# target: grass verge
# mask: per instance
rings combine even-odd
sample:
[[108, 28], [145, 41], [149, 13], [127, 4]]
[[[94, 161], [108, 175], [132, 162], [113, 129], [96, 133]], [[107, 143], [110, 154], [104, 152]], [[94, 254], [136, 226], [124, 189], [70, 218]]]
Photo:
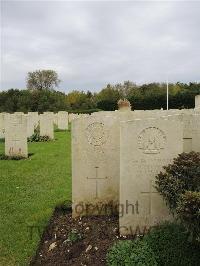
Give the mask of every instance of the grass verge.
[[[34, 154], [26, 160], [13, 161], [11, 160], [0, 161], [0, 208], [1, 212], [0, 235], [0, 265], [26, 265], [35, 252], [40, 239], [40, 235], [47, 224], [52, 213], [56, 205], [58, 205], [67, 200], [71, 200], [71, 140], [70, 131], [64, 132], [56, 132], [55, 136], [57, 140], [52, 142], [38, 143], [29, 143], [29, 153]], [[4, 153], [4, 143], [0, 142], [0, 154]]]

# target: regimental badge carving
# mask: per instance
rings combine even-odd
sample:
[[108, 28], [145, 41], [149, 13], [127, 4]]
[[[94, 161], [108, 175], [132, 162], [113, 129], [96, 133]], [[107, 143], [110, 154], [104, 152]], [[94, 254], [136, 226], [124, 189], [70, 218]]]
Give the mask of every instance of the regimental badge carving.
[[158, 128], [154, 127], [150, 127], [143, 130], [142, 131], [139, 135], [138, 138], [138, 147], [146, 154], [157, 154], [161, 152], [165, 147], [166, 143], [166, 137], [163, 131]]
[[101, 146], [106, 143], [107, 139], [105, 130], [104, 129], [104, 124], [99, 122], [94, 122], [87, 127], [86, 132], [87, 137], [89, 144], [93, 145], [93, 146], [97, 147]]

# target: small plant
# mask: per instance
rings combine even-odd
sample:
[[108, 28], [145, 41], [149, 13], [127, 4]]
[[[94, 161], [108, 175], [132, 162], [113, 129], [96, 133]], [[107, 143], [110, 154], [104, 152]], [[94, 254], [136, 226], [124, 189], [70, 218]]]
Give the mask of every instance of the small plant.
[[40, 136], [40, 129], [38, 125], [34, 130], [34, 134], [30, 137], [28, 139], [29, 142], [46, 142], [52, 140], [48, 137], [50, 136]]
[[69, 232], [67, 240], [67, 242], [70, 242], [72, 244], [82, 239], [82, 235], [79, 233], [78, 233], [76, 229], [74, 229], [70, 232]]

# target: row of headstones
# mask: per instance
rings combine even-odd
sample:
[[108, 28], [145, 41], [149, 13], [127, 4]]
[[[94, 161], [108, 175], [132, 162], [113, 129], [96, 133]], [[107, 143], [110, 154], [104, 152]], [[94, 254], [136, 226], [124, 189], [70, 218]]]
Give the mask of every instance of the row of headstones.
[[[39, 127], [39, 132], [40, 136], [47, 136], [51, 139], [54, 139], [54, 125], [56, 125], [58, 129], [63, 130], [68, 130], [68, 125], [69, 117], [68, 113], [64, 111], [61, 111], [55, 114], [51, 112], [46, 112], [40, 115], [36, 112], [29, 112], [27, 115], [21, 112], [17, 112], [13, 114], [4, 113], [0, 113], [0, 138], [5, 138], [5, 155], [13, 157], [13, 156], [28, 157], [28, 150], [27, 139], [33, 135], [36, 128]], [[74, 116], [72, 119], [78, 118]]]
[[[85, 117], [89, 115], [83, 114], [78, 114], [70, 113], [63, 111], [61, 111], [57, 113], [50, 112], [46, 112], [43, 114], [39, 115], [38, 112], [28, 112], [28, 114], [25, 114], [21, 112], [16, 112], [13, 114], [20, 115], [25, 115], [27, 119], [27, 137], [29, 137], [34, 133], [34, 129], [39, 125], [40, 118], [42, 121], [42, 116], [49, 114], [50, 115], [53, 117], [53, 124], [57, 126], [57, 128], [63, 130], [67, 130], [68, 128], [68, 124], [73, 120], [81, 117]], [[10, 113], [0, 113], [0, 139], [5, 138], [5, 120], [6, 116]]]
[[142, 231], [164, 220], [169, 220], [172, 218], [162, 198], [157, 192], [154, 187], [155, 177], [160, 171], [164, 165], [170, 164], [179, 153], [194, 151], [200, 152], [200, 109], [196, 108], [194, 109], [172, 110], [165, 111], [157, 110], [150, 111], [100, 112], [92, 114], [90, 117], [72, 121], [72, 188], [73, 216], [106, 214], [117, 211], [119, 215], [120, 234], [124, 235], [131, 234], [139, 227]]

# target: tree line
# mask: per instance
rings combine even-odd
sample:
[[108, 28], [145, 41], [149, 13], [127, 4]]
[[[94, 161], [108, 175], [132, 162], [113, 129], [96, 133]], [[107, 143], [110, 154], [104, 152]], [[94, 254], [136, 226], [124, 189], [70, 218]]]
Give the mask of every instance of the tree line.
[[[70, 112], [89, 113], [100, 110], [111, 111], [116, 110], [118, 100], [125, 98], [129, 100], [133, 110], [137, 110], [166, 109], [166, 83], [152, 83], [139, 85], [130, 81], [125, 81], [124, 83], [114, 84], [109, 84], [104, 88], [98, 92], [84, 91], [75, 90], [68, 93], [64, 93], [57, 90], [56, 89], [60, 81], [56, 72], [51, 70], [41, 70], [28, 73], [27, 78], [27, 90], [12, 89], [0, 92], [0, 112], [11, 112], [22, 111], [20, 112], [36, 111], [40, 112], [49, 111], [56, 112], [61, 110], [65, 110]], [[169, 83], [169, 108], [173, 109], [190, 108], [194, 108], [195, 100], [195, 95], [200, 94], [200, 83]]]

